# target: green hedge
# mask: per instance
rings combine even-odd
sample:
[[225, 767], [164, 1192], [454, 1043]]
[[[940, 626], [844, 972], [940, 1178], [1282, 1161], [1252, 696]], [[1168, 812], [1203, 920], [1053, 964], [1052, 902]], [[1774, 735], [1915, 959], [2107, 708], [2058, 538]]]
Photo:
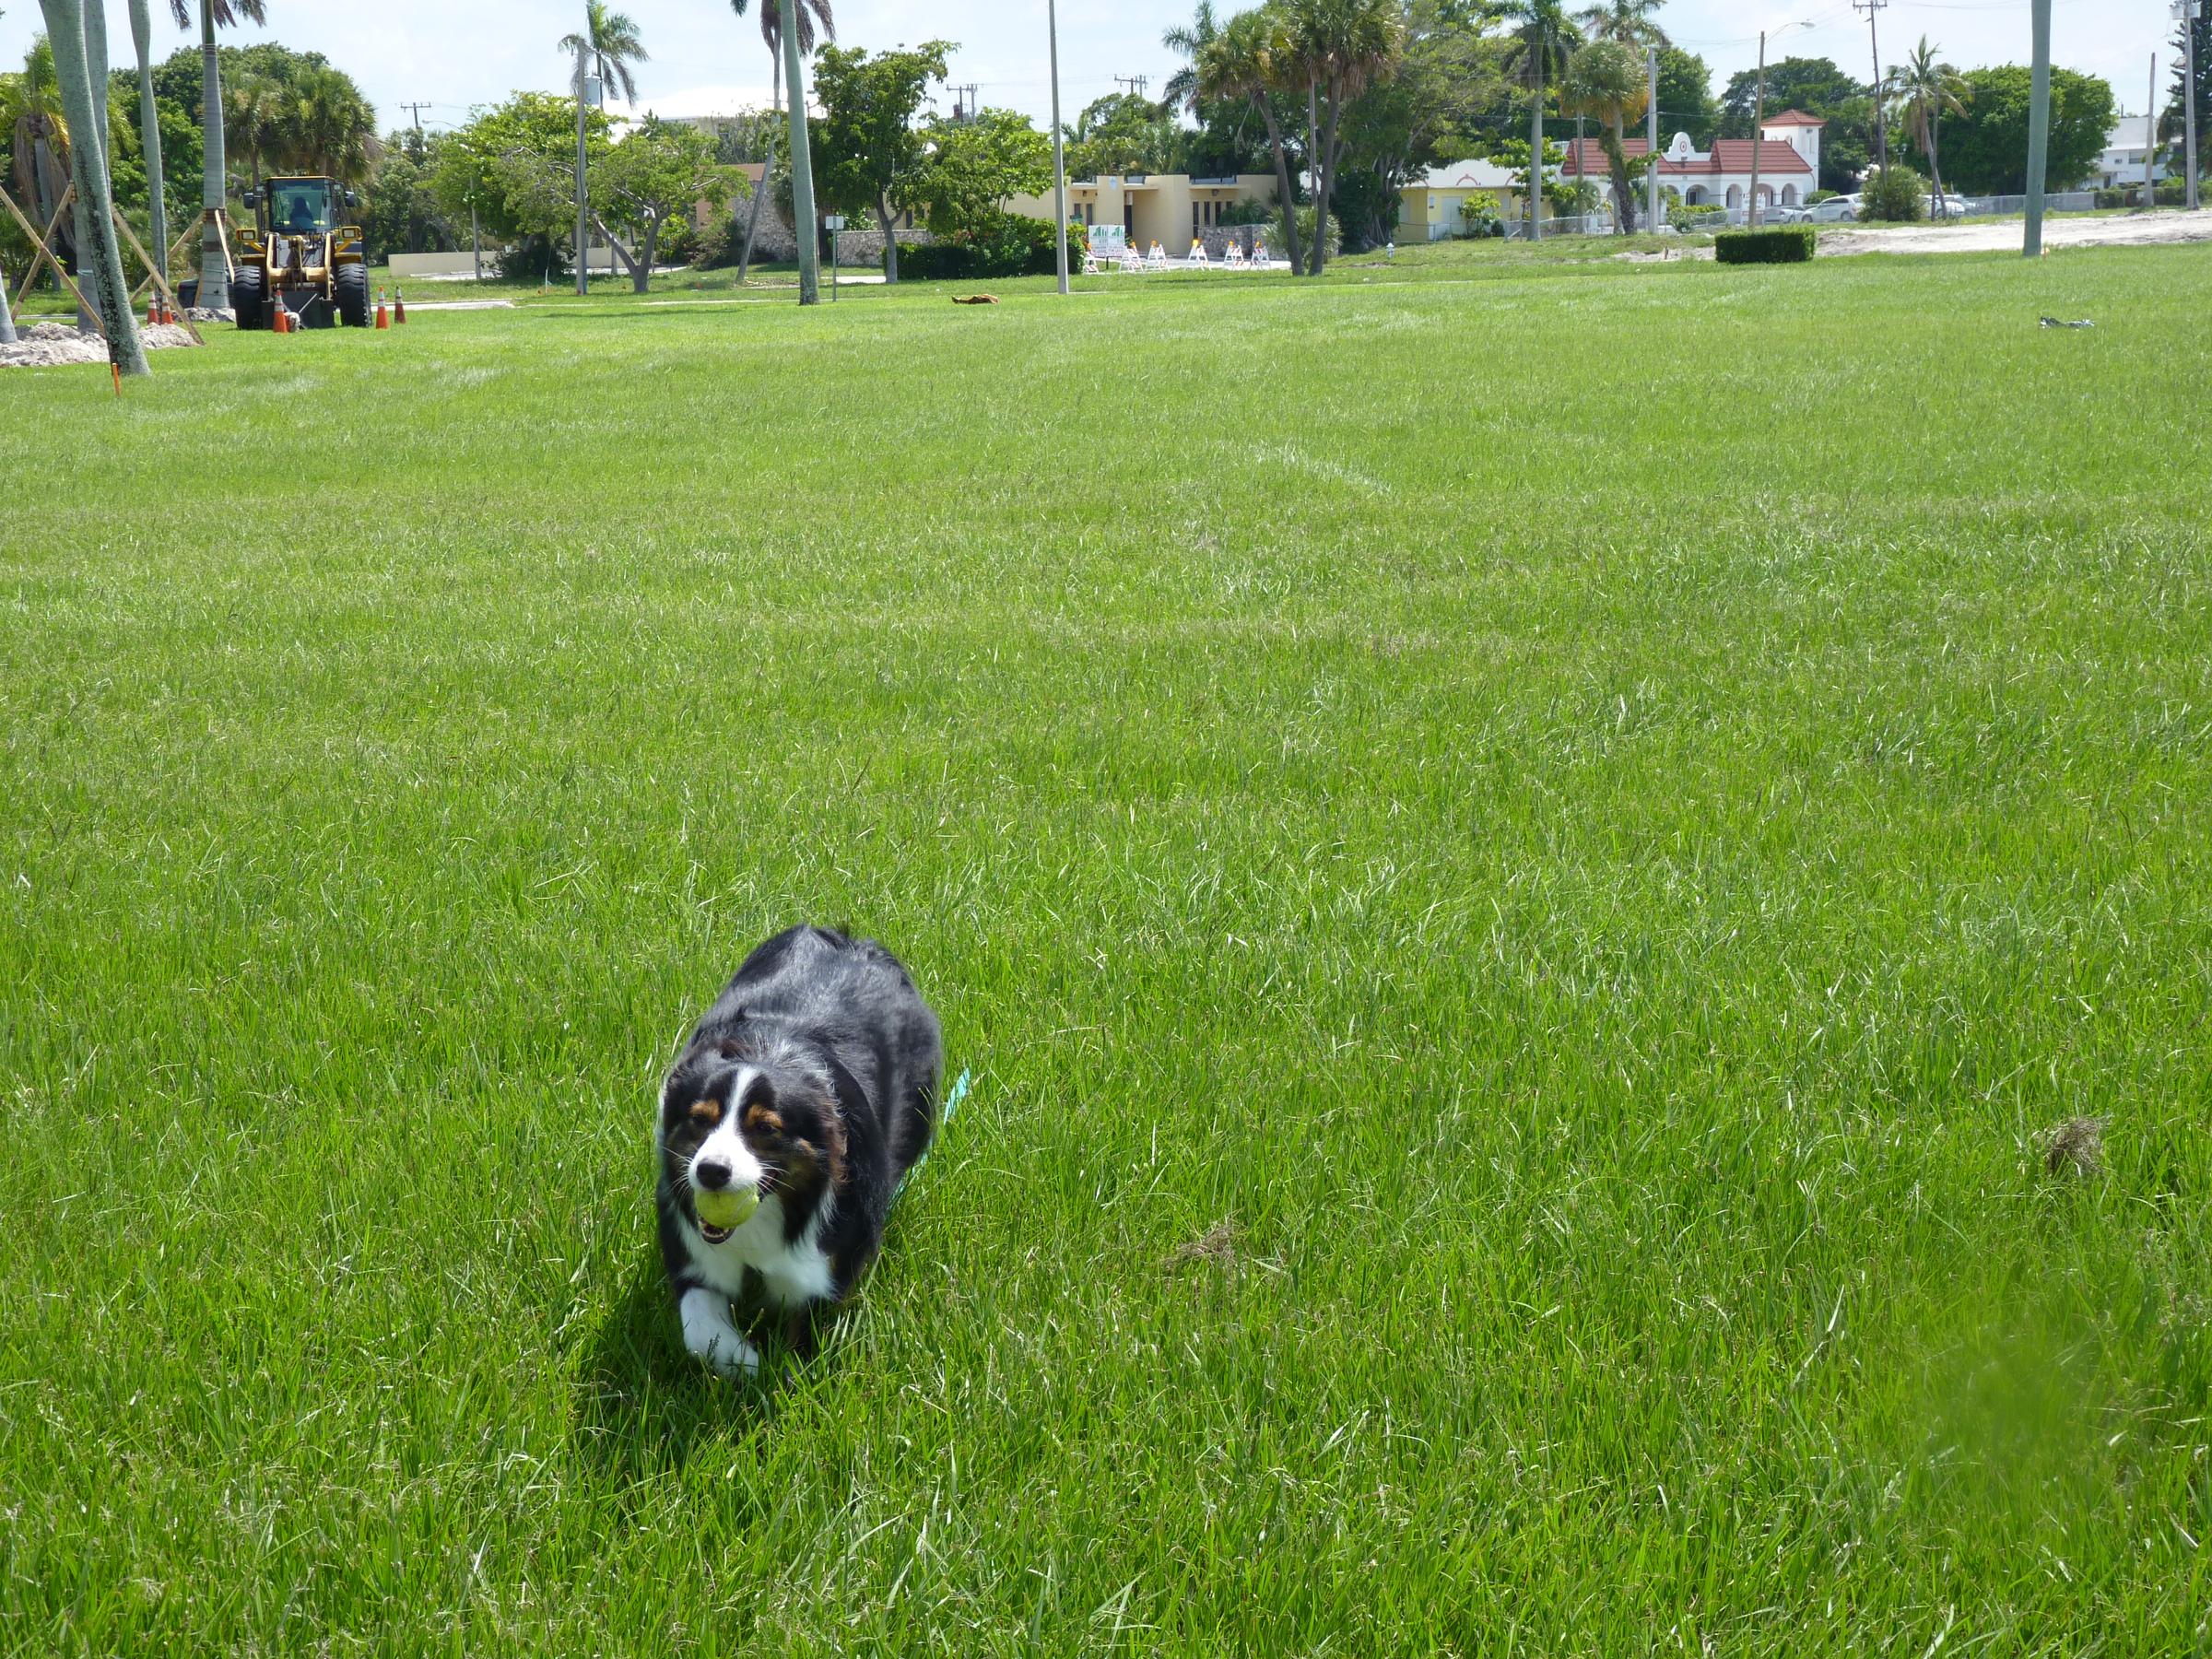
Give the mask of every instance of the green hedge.
[[[1055, 269], [1051, 222], [1024, 216], [994, 213], [965, 228], [922, 245], [901, 246], [900, 254], [901, 278], [923, 280], [971, 279], [1052, 274]], [[1070, 225], [1068, 232], [1070, 268], [1080, 270], [1086, 242], [1082, 225]]]
[[1818, 233], [1811, 227], [1794, 226], [1724, 232], [1715, 237], [1715, 257], [1722, 263], [1747, 264], [1806, 262], [1813, 257]]

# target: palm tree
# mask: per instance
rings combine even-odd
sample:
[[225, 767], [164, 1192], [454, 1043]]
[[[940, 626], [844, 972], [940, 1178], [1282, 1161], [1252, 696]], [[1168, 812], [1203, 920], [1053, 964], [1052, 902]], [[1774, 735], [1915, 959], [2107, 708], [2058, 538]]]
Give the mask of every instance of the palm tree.
[[1188, 100], [1194, 110], [1200, 101], [1246, 97], [1259, 106], [1275, 161], [1286, 245], [1293, 272], [1300, 264], [1294, 196], [1283, 135], [1275, 102], [1276, 94], [1284, 88], [1276, 63], [1291, 55], [1292, 48], [1279, 12], [1265, 6], [1236, 15], [1196, 52], [1193, 66], [1196, 76]]
[[[796, 29], [801, 54], [810, 56], [816, 48], [818, 29], [822, 39], [835, 41], [835, 25], [830, 0], [800, 0], [796, 7]], [[758, 12], [761, 35], [771, 57], [771, 112], [782, 110], [782, 55], [781, 49], [781, 6], [762, 2]], [[773, 164], [773, 123], [767, 129], [767, 153], [763, 159], [761, 181], [753, 193], [738, 276], [740, 285], [745, 281], [757, 230], [762, 196], [767, 193]], [[748, 0], [731, 0], [733, 14], [741, 18], [747, 14]]]
[[72, 173], [81, 207], [77, 254], [80, 287], [88, 280], [107, 336], [111, 359], [122, 373], [139, 377], [149, 372], [124, 281], [114, 222], [104, 122], [104, 62], [97, 103], [90, 65], [104, 59], [104, 32], [77, 0], [40, 0], [53, 53], [57, 85], [75, 136]]
[[[1650, 93], [1643, 65], [1631, 47], [1614, 39], [1601, 39], [1583, 46], [1571, 57], [1559, 93], [1563, 112], [1590, 116], [1601, 124], [1600, 142], [1608, 159], [1616, 217], [1624, 232], [1634, 230], [1634, 194], [1630, 185], [1624, 142], [1626, 124], [1642, 116]], [[1577, 153], [1578, 177], [1582, 159]]]
[[283, 155], [288, 129], [284, 89], [267, 77], [244, 76], [225, 89], [222, 116], [227, 143], [246, 163], [246, 175], [253, 189], [260, 188], [264, 162], [273, 153]]
[[1311, 88], [1320, 91], [1326, 117], [1316, 135], [1319, 147], [1315, 175], [1315, 235], [1308, 256], [1310, 275], [1322, 275], [1326, 256], [1328, 214], [1339, 159], [1338, 129], [1344, 107], [1394, 66], [1403, 50], [1404, 28], [1400, 0], [1288, 0], [1294, 29]]
[[1206, 47], [1219, 37], [1220, 29], [1211, 0], [1199, 0], [1191, 25], [1171, 27], [1162, 32], [1161, 46], [1182, 56], [1187, 61], [1167, 81], [1163, 89], [1163, 102], [1169, 105], [1191, 105], [1195, 112], [1194, 96], [1198, 84], [1197, 59]]
[[[215, 30], [218, 27], [234, 27], [241, 18], [258, 26], [265, 23], [265, 0], [200, 0], [199, 10], [203, 67], [203, 224], [200, 280], [195, 301], [202, 307], [229, 308], [228, 263], [219, 218], [228, 202], [223, 100]], [[182, 28], [190, 26], [183, 0], [171, 0], [172, 14]]]
[[1962, 113], [1965, 101], [1971, 97], [1971, 85], [1950, 65], [1936, 62], [1934, 50], [1924, 35], [1904, 62], [1893, 65], [1883, 79], [1879, 99], [1886, 112], [1901, 114], [1912, 140], [1927, 154], [1938, 217], [1948, 217], [1937, 155], [1940, 115], [1945, 112]]
[[279, 141], [287, 164], [350, 183], [364, 178], [382, 149], [375, 130], [375, 113], [348, 75], [324, 65], [302, 71], [286, 95]]
[[20, 200], [33, 206], [41, 233], [52, 219], [65, 193], [71, 159], [67, 122], [62, 107], [50, 38], [40, 35], [26, 54], [24, 74], [13, 83], [6, 111], [0, 112], [0, 122], [12, 129], [13, 182]]
[[609, 11], [605, 0], [585, 0], [586, 31], [566, 35], [559, 43], [559, 49], [567, 53], [582, 55], [587, 74], [594, 72], [605, 87], [619, 86], [624, 102], [635, 103], [636, 88], [629, 65], [649, 61], [634, 20], [625, 14]]
[[1525, 205], [1530, 240], [1540, 240], [1540, 206], [1543, 186], [1543, 110], [1547, 88], [1564, 68], [1571, 51], [1582, 38], [1566, 15], [1560, 0], [1506, 0], [1498, 15], [1513, 25], [1502, 65], [1510, 77], [1518, 79], [1531, 90], [1530, 171]]
[[1663, 6], [1665, 0], [1604, 0], [1579, 12], [1576, 17], [1589, 41], [1611, 41], [1640, 53], [1648, 49], [1668, 47], [1672, 43], [1665, 30], [1651, 17]]

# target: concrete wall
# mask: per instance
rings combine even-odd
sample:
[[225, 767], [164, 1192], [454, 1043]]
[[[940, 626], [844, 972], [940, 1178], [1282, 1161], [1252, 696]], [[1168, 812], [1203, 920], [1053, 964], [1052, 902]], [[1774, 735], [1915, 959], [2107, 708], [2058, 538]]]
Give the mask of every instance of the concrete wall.
[[[468, 249], [452, 253], [394, 253], [389, 256], [389, 274], [395, 278], [473, 276], [476, 263]], [[594, 274], [616, 274], [625, 271], [610, 247], [595, 246], [589, 249], [588, 269]], [[498, 276], [498, 247], [487, 243], [483, 254], [483, 267], [487, 277]]]

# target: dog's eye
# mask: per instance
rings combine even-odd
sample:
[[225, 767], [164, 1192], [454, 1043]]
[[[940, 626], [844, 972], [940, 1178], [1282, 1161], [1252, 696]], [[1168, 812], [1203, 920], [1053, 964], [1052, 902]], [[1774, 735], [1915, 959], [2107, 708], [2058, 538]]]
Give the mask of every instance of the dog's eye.
[[719, 1123], [723, 1114], [722, 1102], [709, 1096], [696, 1101], [689, 1107], [689, 1116], [695, 1120], [710, 1125]]
[[778, 1112], [755, 1103], [747, 1109], [743, 1120], [745, 1128], [752, 1132], [771, 1135], [779, 1133], [783, 1129], [783, 1120]]

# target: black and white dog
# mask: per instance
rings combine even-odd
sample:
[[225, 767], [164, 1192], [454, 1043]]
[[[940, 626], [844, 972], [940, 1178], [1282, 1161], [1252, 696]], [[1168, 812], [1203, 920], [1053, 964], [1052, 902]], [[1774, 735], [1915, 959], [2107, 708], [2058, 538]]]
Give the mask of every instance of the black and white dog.
[[[932, 1137], [942, 1065], [940, 1025], [900, 962], [879, 944], [804, 925], [770, 938], [753, 951], [700, 1022], [663, 1085], [657, 1128], [659, 1238], [687, 1347], [725, 1376], [756, 1368], [759, 1355], [732, 1319], [732, 1301], [751, 1291], [787, 1316], [786, 1338], [803, 1353], [811, 1344], [813, 1306], [847, 1298], [876, 1253], [898, 1182], [922, 1156]], [[700, 1195], [713, 1214], [751, 1212], [726, 1229], [701, 1220]]]

